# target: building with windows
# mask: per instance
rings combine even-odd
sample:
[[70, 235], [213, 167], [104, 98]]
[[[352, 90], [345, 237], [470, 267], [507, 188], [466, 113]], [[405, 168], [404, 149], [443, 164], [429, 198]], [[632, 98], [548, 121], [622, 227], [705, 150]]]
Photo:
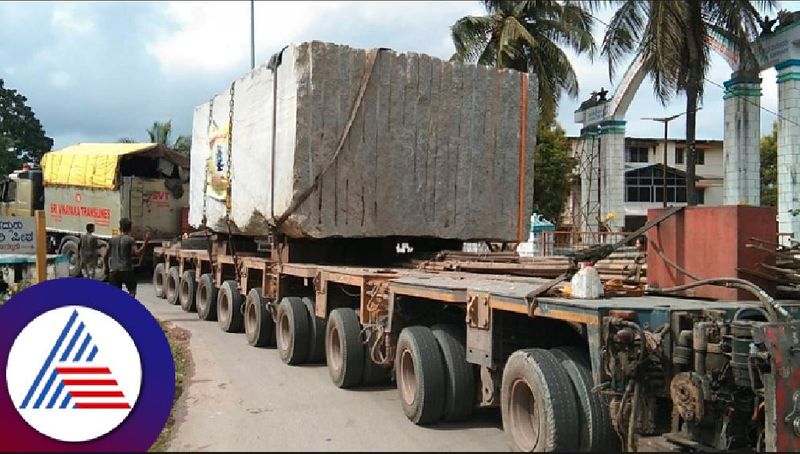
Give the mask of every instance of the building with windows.
[[[587, 169], [576, 168], [572, 180], [572, 189], [562, 221], [562, 228], [571, 228], [582, 231], [592, 221], [585, 219], [594, 207], [581, 207], [581, 200], [588, 200], [581, 197], [581, 190], [597, 191], [597, 196], [590, 199], [595, 201], [604, 197], [597, 187], [606, 187], [606, 181], [624, 181], [623, 204], [614, 208], [610, 214], [618, 219], [617, 225], [624, 226], [623, 231], [633, 231], [645, 223], [648, 209], [663, 207], [664, 196], [669, 206], [686, 205], [685, 140], [668, 139], [666, 146], [666, 168], [664, 157], [664, 139], [626, 137], [624, 149], [624, 174], [608, 174], [608, 169], [596, 164]], [[723, 204], [723, 142], [719, 140], [696, 140], [697, 158], [696, 173], [699, 204], [718, 205]], [[569, 137], [572, 155], [577, 158], [582, 154], [598, 154], [598, 150], [582, 150], [588, 143], [580, 141], [578, 137]], [[591, 172], [591, 178], [581, 177], [582, 173]], [[603, 163], [612, 161], [601, 157], [598, 161]]]

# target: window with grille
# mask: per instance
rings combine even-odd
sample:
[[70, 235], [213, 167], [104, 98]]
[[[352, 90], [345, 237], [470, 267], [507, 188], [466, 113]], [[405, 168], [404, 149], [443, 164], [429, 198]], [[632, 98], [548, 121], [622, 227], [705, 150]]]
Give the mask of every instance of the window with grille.
[[[675, 152], [675, 164], [685, 164], [685, 149], [682, 147], [676, 147]], [[695, 149], [696, 163], [698, 165], [705, 165], [705, 155], [704, 150]]]
[[626, 150], [626, 162], [635, 163], [648, 163], [648, 155], [649, 149], [645, 147], [627, 147]]
[[[666, 177], [666, 202], [685, 203], [687, 199], [685, 175], [668, 169], [665, 176], [662, 167], [651, 166], [626, 172], [625, 181], [626, 202], [644, 202], [651, 203], [664, 201], [664, 185]], [[698, 203], [704, 204], [704, 194], [702, 190], [698, 190]]]

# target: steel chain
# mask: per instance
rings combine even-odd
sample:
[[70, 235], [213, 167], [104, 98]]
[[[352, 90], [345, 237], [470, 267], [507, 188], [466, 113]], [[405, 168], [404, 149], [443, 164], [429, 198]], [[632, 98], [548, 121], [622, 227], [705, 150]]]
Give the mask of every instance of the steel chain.
[[231, 202], [232, 186], [231, 170], [232, 158], [232, 147], [233, 123], [234, 108], [235, 88], [235, 81], [231, 83], [230, 91], [228, 129], [227, 141], [228, 145], [225, 179], [227, 183], [226, 188], [226, 195], [225, 204], [226, 210], [225, 219], [228, 230], [228, 244], [232, 256], [237, 277], [241, 277], [241, 264], [237, 256], [235, 246], [233, 243], [233, 237], [230, 217], [232, 201]]
[[226, 187], [226, 218], [230, 217], [231, 203], [231, 189], [232, 185], [231, 176], [232, 150], [233, 117], [234, 113], [234, 105], [235, 81], [231, 84], [230, 91], [229, 109], [228, 128], [228, 145], [226, 169], [226, 175], [225, 175], [227, 184]]

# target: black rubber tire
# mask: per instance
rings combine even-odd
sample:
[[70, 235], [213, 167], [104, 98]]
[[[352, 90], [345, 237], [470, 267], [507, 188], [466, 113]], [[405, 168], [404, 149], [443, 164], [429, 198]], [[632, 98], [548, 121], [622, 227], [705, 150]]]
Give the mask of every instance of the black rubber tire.
[[63, 242], [58, 253], [67, 256], [68, 262], [68, 272], [70, 277], [77, 277], [81, 276], [82, 271], [80, 266], [79, 245], [77, 241], [73, 240], [68, 240]]
[[361, 341], [361, 326], [355, 310], [348, 308], [337, 308], [330, 312], [326, 325], [325, 336], [326, 362], [332, 382], [339, 388], [351, 388], [361, 383], [365, 360], [364, 353], [364, 347]]
[[307, 361], [309, 353], [309, 340], [311, 333], [306, 307], [301, 298], [295, 297], [284, 297], [278, 307], [276, 332], [278, 352], [283, 362], [290, 365], [298, 365]]
[[442, 420], [448, 422], [464, 421], [470, 417], [474, 409], [476, 392], [474, 366], [466, 361], [465, 333], [452, 325], [436, 325], [431, 328], [441, 350], [445, 367], [445, 402]]
[[443, 414], [445, 399], [445, 370], [444, 361], [435, 336], [429, 328], [424, 326], [414, 326], [403, 329], [398, 339], [395, 362], [397, 385], [400, 395], [400, 401], [406, 416], [414, 423], [420, 425], [431, 424], [439, 421]]
[[182, 275], [180, 281], [179, 295], [178, 299], [182, 309], [186, 312], [196, 312], [196, 297], [197, 283], [195, 280], [195, 270], [186, 270]]
[[165, 280], [165, 263], [158, 263], [154, 268], [152, 280], [152, 284], [154, 289], [155, 296], [162, 299], [166, 297], [165, 286], [164, 288]]
[[171, 305], [175, 305], [179, 304], [179, 290], [181, 277], [180, 274], [179, 267], [173, 266], [168, 269], [166, 275], [165, 284], [166, 300]]
[[580, 429], [578, 404], [568, 374], [550, 351], [535, 348], [515, 351], [506, 362], [503, 374], [501, 388], [501, 406], [504, 431], [509, 438], [514, 451], [529, 452], [577, 451], [580, 440]]
[[309, 298], [305, 296], [302, 300], [307, 310], [310, 330], [309, 340], [308, 363], [320, 363], [325, 361], [325, 331], [326, 327], [325, 320], [315, 316], [315, 303]]
[[231, 333], [243, 332], [243, 317], [243, 299], [240, 293], [238, 283], [233, 280], [227, 280], [223, 282], [218, 291], [217, 300], [217, 309], [218, 323], [220, 327], [224, 332]]
[[615, 435], [610, 421], [608, 404], [601, 394], [593, 391], [594, 383], [591, 371], [590, 360], [586, 352], [577, 347], [570, 346], [551, 348], [552, 353], [558, 360], [567, 373], [573, 386], [580, 415], [581, 430], [579, 452], [615, 452], [619, 451], [618, 439]]
[[264, 347], [274, 345], [275, 325], [273, 318], [267, 307], [267, 302], [263, 298], [260, 291], [254, 288], [250, 290], [245, 299], [245, 305], [244, 324], [246, 336], [249, 345], [256, 347]]
[[104, 258], [105, 255], [108, 251], [108, 243], [101, 239], [98, 239], [98, 256], [95, 263], [94, 270], [94, 280], [101, 281], [106, 281], [108, 276], [108, 272]]
[[214, 284], [214, 280], [211, 274], [207, 273], [200, 276], [198, 283], [198, 287], [196, 297], [196, 307], [199, 319], [207, 321], [215, 321], [217, 318], [217, 307], [216, 300], [218, 291]]

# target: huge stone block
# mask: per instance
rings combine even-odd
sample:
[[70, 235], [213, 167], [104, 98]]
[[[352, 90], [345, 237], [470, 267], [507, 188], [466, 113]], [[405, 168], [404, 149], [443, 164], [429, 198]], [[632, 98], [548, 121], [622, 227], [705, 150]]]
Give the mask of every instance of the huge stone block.
[[[462, 239], [517, 240], [519, 215], [526, 233], [532, 205], [533, 163], [538, 110], [536, 78], [512, 71], [448, 62], [420, 54], [356, 49], [342, 45], [312, 42], [289, 46], [282, 51], [279, 66], [260, 65], [233, 83], [233, 104], [230, 87], [195, 109], [191, 152], [190, 223], [195, 226], [204, 224], [213, 230], [263, 236], [274, 228], [296, 238], [405, 236]], [[523, 211], [519, 212], [520, 157], [524, 151]], [[226, 136], [229, 119], [233, 119], [231, 137]], [[378, 52], [371, 67], [370, 54]]]

